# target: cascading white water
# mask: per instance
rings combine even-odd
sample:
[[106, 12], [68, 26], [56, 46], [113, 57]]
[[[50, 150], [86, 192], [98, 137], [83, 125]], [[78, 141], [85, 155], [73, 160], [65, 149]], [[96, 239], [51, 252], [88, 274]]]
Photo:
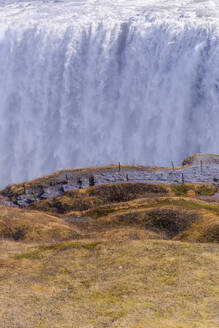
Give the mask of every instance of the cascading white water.
[[219, 7], [217, 0], [208, 1], [182, 0], [154, 0], [82, 1], [78, 0], [58, 1], [25, 1], [1, 0], [0, 5], [0, 185], [21, 181], [48, 173], [61, 168], [83, 167], [116, 162], [155, 165], [169, 165], [171, 160], [178, 163], [185, 157], [195, 152], [219, 152]]

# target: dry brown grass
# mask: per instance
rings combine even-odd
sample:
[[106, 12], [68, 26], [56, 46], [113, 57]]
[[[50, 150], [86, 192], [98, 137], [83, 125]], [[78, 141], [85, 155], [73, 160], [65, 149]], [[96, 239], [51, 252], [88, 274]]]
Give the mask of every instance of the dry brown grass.
[[117, 183], [98, 186], [77, 190], [67, 191], [64, 195], [60, 196], [50, 199], [36, 202], [29, 207], [43, 211], [48, 211], [54, 213], [65, 213], [71, 211], [81, 211], [107, 204], [123, 202], [143, 197], [148, 197], [159, 196], [164, 195], [168, 193], [170, 189], [163, 185], [158, 184], [142, 183], [136, 183], [132, 182], [128, 183]]
[[[113, 213], [106, 216], [100, 217], [96, 220], [95, 230], [99, 229], [100, 232], [112, 229], [124, 227], [130, 227], [150, 231], [156, 233], [159, 238], [181, 240], [195, 242], [205, 242], [209, 241], [214, 242], [219, 242], [218, 233], [219, 216], [209, 211], [200, 209], [198, 211], [190, 208], [185, 208], [182, 206], [178, 206], [177, 201], [175, 207], [172, 203], [171, 207], [164, 202], [162, 203], [159, 208], [155, 207], [136, 209], [130, 209]], [[187, 206], [191, 204], [185, 203]]]
[[[173, 238], [181, 240], [218, 242], [219, 205], [211, 204], [189, 197], [191, 192], [193, 197], [204, 194], [214, 194], [216, 190], [214, 186], [202, 185], [180, 185], [167, 187], [167, 186], [157, 184], [135, 183], [116, 183], [116, 184], [97, 186], [80, 190], [74, 190], [67, 192], [62, 196], [57, 197], [48, 200], [35, 202], [30, 207], [41, 211], [50, 212], [61, 217], [69, 222], [69, 218], [77, 216], [91, 218], [90, 223], [83, 223], [71, 224], [71, 228], [79, 229], [81, 236], [88, 237], [99, 233], [99, 235], [115, 228], [118, 229], [126, 227], [144, 230], [157, 234], [158, 238]], [[174, 196], [179, 194], [185, 195], [184, 198]]]
[[99, 328], [194, 328], [216, 328], [219, 324], [219, 282], [218, 272], [219, 260], [218, 245], [202, 244], [193, 244], [169, 241], [147, 240], [125, 241], [121, 242], [111, 241], [99, 243], [95, 240], [54, 244], [40, 247], [14, 242], [0, 242], [0, 264], [0, 316], [0, 326], [6, 328]]
[[[203, 201], [188, 198], [176, 197], [159, 197], [155, 198], [139, 199], [123, 203], [119, 203], [112, 205], [106, 205], [84, 211], [78, 214], [83, 216], [92, 218], [92, 222], [89, 226], [89, 231], [98, 231], [102, 233], [107, 230], [124, 228], [125, 227], [130, 227], [138, 229], [147, 230], [154, 232], [159, 235], [159, 238], [172, 238], [182, 240], [207, 242], [205, 241], [219, 242], [218, 235], [219, 213], [219, 204], [209, 204]], [[65, 215], [69, 217], [74, 216], [76, 212], [71, 212]], [[209, 230], [211, 233], [207, 234]]]
[[[0, 205], [0, 328], [214, 328], [219, 327], [219, 278], [218, 274], [219, 260], [218, 244], [219, 240], [219, 204], [212, 204], [195, 199], [197, 195], [214, 193], [213, 187], [188, 185], [175, 187], [151, 184], [123, 183], [90, 188], [68, 192], [59, 197], [35, 203], [28, 209], [11, 208]], [[202, 244], [205, 242], [213, 242], [216, 244]]]
[[[122, 230], [124, 234], [124, 229], [133, 229], [138, 232], [138, 238], [143, 237], [154, 238], [155, 234], [157, 238], [207, 242], [218, 242], [219, 205], [211, 204], [188, 197], [189, 192], [194, 192], [194, 197], [203, 193], [211, 194], [215, 187], [199, 185], [179, 185], [173, 188], [157, 184], [135, 183], [119, 183], [110, 185], [97, 186], [80, 190], [74, 190], [67, 192], [62, 196], [47, 200], [34, 203], [26, 209], [9, 208], [5, 206], [0, 206], [0, 237], [9, 239], [29, 241], [53, 241], [83, 238], [101, 238], [112, 235], [112, 229]], [[187, 197], [175, 197], [179, 193], [184, 193]], [[129, 233], [123, 235], [126, 240]], [[131, 233], [134, 239], [135, 233]], [[118, 232], [118, 236], [122, 233]]]
[[23, 210], [15, 208], [12, 208], [1, 205], [0, 208], [0, 238], [5, 239], [30, 241], [47, 242], [60, 240], [64, 240], [74, 238], [79, 238], [80, 236], [76, 228], [71, 228], [62, 220], [60, 218], [36, 211]]
[[30, 208], [53, 213], [66, 213], [72, 211], [82, 211], [98, 207], [109, 204], [112, 206], [116, 203], [126, 202], [140, 198], [157, 198], [165, 195], [176, 196], [185, 196], [195, 198], [195, 197], [204, 195], [211, 196], [217, 192], [217, 188], [211, 185], [191, 184], [181, 184], [168, 186], [160, 184], [148, 183], [142, 183], [130, 182], [128, 183], [116, 183], [97, 186], [65, 192], [64, 195], [49, 199], [32, 203]]

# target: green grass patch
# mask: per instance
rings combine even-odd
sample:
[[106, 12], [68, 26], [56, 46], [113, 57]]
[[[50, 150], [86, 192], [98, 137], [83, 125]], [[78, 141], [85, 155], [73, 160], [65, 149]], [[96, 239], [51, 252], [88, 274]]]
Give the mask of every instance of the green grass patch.
[[35, 260], [40, 259], [40, 253], [42, 253], [38, 250], [35, 250], [35, 251], [23, 253], [21, 254], [16, 254], [13, 258], [16, 260], [28, 259], [29, 260]]
[[102, 243], [100, 242], [83, 243], [81, 242], [61, 242], [63, 243], [59, 243], [48, 245], [41, 245], [34, 248], [37, 248], [33, 251], [15, 255], [14, 258], [14, 259], [18, 260], [25, 259], [35, 260], [36, 259], [40, 259], [42, 253], [48, 251], [63, 251], [71, 249], [80, 249], [82, 248], [90, 250], [96, 249], [94, 248]]
[[170, 186], [172, 191], [174, 192], [176, 196], [186, 196], [189, 191], [194, 191], [196, 196], [213, 196], [217, 191], [217, 187], [212, 185], [202, 184], [186, 184], [180, 183], [182, 184], [174, 184]]
[[63, 243], [59, 243], [48, 245], [42, 245], [38, 246], [38, 249], [42, 252], [52, 250], [58, 251], [62, 251], [70, 249], [74, 249], [75, 248], [77, 249], [82, 248], [89, 249], [93, 249], [100, 244], [102, 243], [100, 242], [83, 243], [79, 242], [61, 242]]

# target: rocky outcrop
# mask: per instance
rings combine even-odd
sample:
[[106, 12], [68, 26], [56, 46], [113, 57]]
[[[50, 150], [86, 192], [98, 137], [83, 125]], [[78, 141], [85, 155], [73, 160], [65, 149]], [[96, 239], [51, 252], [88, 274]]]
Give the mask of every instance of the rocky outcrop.
[[49, 176], [21, 184], [9, 186], [0, 192], [3, 201], [16, 206], [24, 207], [35, 201], [49, 199], [61, 195], [66, 191], [88, 187], [92, 176], [94, 179], [94, 184], [97, 185], [109, 184], [119, 182], [128, 182], [159, 183], [168, 185], [173, 184], [187, 183], [204, 184], [210, 184], [219, 187], [219, 155], [199, 154], [195, 154], [195, 155], [184, 161], [184, 166], [177, 168], [153, 168], [134, 166], [119, 166], [121, 167], [114, 166], [103, 168], [61, 171]]

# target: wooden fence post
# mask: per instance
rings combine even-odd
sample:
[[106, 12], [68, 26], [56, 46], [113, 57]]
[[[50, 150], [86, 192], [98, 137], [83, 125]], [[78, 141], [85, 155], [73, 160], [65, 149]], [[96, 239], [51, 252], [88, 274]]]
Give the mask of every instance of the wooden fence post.
[[175, 169], [174, 166], [173, 160], [172, 162], [171, 160], [172, 169], [174, 170]]

